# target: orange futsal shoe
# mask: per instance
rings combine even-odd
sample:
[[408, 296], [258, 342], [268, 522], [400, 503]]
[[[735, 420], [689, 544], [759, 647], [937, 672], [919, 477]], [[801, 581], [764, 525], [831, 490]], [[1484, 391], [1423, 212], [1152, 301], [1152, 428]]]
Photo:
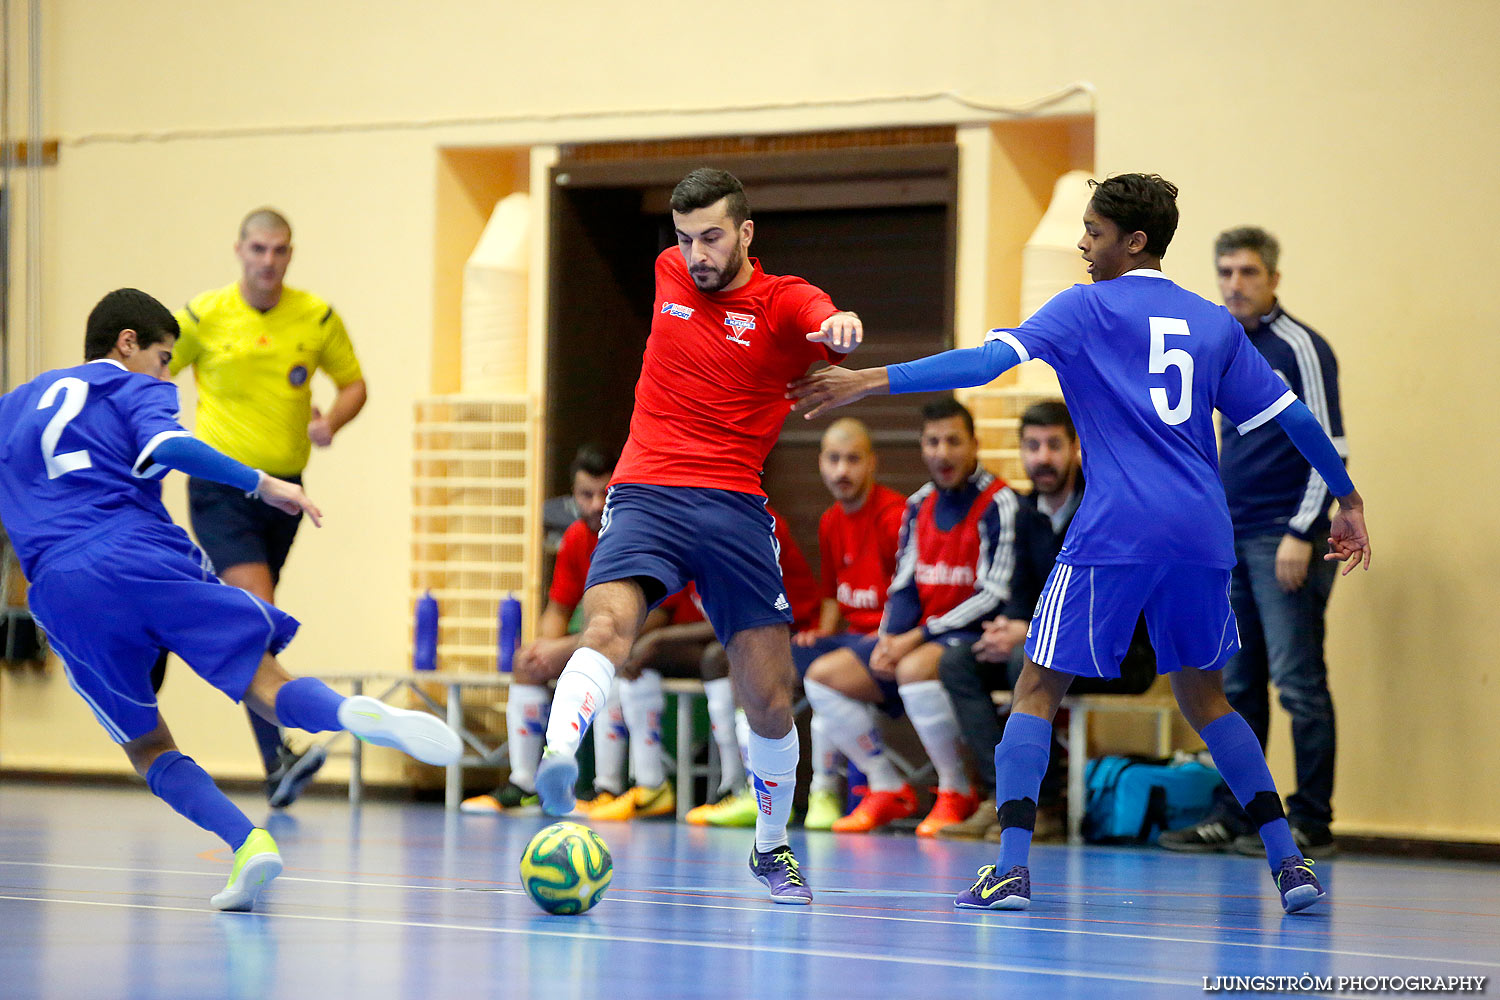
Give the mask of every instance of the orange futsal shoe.
[[978, 804], [974, 794], [940, 789], [934, 806], [928, 815], [917, 827], [916, 834], [920, 837], [935, 837], [938, 831], [946, 827], [966, 820], [974, 813]]
[[851, 813], [834, 821], [831, 828], [833, 832], [864, 833], [885, 825], [895, 820], [912, 816], [916, 810], [916, 795], [909, 784], [903, 784], [900, 789], [893, 791], [869, 791]]

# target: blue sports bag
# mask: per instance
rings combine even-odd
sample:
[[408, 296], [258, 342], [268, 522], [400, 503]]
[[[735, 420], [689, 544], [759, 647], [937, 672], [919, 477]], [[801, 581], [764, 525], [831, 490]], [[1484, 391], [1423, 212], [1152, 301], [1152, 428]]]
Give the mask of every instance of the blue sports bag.
[[1086, 841], [1098, 843], [1131, 843], [1154, 842], [1160, 831], [1193, 825], [1211, 811], [1215, 789], [1223, 783], [1219, 771], [1191, 755], [1183, 754], [1164, 759], [1121, 756], [1108, 756], [1091, 760], [1086, 767], [1086, 803], [1083, 830]]

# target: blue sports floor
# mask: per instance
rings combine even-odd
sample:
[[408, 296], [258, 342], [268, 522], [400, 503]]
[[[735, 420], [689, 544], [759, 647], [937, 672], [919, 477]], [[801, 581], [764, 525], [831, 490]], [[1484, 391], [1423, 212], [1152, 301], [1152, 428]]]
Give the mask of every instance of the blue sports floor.
[[[12, 998], [479, 998], [862, 997], [1155, 997], [1204, 995], [1204, 977], [1245, 975], [1326, 976], [1494, 976], [1500, 972], [1500, 866], [1340, 857], [1318, 865], [1334, 895], [1302, 916], [1282, 916], [1264, 862], [1238, 857], [1173, 855], [1150, 849], [1037, 847], [1032, 858], [1035, 902], [1023, 913], [959, 913], [950, 899], [992, 855], [991, 847], [888, 837], [793, 833], [817, 899], [812, 907], [773, 906], [746, 871], [749, 831], [700, 829], [659, 821], [596, 825], [614, 852], [616, 879], [601, 906], [583, 917], [543, 916], [519, 890], [516, 858], [543, 819], [447, 815], [436, 805], [368, 801], [358, 812], [333, 797], [310, 797], [269, 822], [288, 866], [254, 914], [216, 913], [207, 904], [227, 876], [229, 852], [139, 788], [0, 781], [0, 997]], [[253, 819], [264, 820], [265, 807], [243, 794]]]

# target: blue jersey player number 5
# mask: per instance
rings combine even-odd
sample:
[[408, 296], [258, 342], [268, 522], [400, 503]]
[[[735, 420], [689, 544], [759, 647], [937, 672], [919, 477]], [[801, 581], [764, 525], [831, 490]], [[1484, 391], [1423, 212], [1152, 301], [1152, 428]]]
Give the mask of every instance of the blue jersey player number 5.
[[1181, 378], [1179, 400], [1175, 406], [1169, 405], [1167, 389], [1157, 387], [1150, 388], [1150, 396], [1157, 413], [1167, 425], [1181, 424], [1192, 416], [1192, 388], [1194, 367], [1193, 356], [1182, 348], [1166, 349], [1166, 336], [1190, 336], [1190, 331], [1184, 319], [1152, 316], [1149, 320], [1150, 330], [1150, 352], [1149, 373], [1162, 374], [1175, 367]]

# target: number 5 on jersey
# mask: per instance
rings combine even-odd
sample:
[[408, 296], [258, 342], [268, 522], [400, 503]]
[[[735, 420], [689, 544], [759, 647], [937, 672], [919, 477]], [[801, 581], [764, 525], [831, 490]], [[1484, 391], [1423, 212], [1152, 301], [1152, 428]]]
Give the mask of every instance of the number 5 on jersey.
[[57, 455], [55, 450], [66, 425], [80, 413], [88, 397], [89, 383], [77, 378], [65, 377], [59, 379], [48, 388], [39, 401], [37, 410], [51, 409], [59, 393], [63, 395], [62, 404], [46, 426], [40, 440], [40, 444], [49, 479], [55, 479], [64, 474], [93, 466], [87, 450], [78, 450]]
[[1177, 368], [1182, 388], [1176, 406], [1170, 406], [1168, 389], [1153, 387], [1148, 391], [1158, 416], [1168, 425], [1178, 425], [1189, 419], [1192, 411], [1192, 385], [1194, 362], [1192, 355], [1180, 348], [1166, 349], [1166, 336], [1188, 336], [1190, 332], [1185, 319], [1154, 317], [1149, 318], [1150, 328], [1150, 344], [1149, 373], [1164, 374], [1171, 368]]

